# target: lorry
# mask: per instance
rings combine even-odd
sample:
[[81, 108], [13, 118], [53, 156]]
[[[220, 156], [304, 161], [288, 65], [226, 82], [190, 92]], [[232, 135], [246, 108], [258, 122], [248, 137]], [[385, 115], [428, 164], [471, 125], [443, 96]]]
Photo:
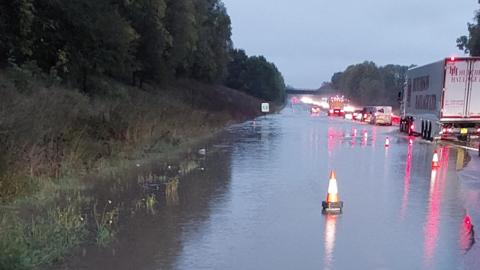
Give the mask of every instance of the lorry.
[[347, 101], [344, 96], [337, 96], [339, 95], [331, 97], [328, 100], [329, 109], [328, 114], [328, 116], [344, 116], [345, 112], [344, 109], [347, 102]]
[[399, 94], [401, 108], [400, 131], [413, 135], [417, 135], [429, 140], [446, 139], [457, 139], [464, 140], [480, 134], [480, 57], [464, 57], [460, 58], [452, 57], [443, 60], [422, 66], [412, 68], [408, 70], [405, 86], [403, 92]]

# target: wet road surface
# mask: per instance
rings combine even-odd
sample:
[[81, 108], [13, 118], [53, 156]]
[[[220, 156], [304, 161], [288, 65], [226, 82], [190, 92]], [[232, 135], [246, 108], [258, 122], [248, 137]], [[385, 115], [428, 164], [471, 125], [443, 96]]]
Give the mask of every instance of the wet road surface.
[[[121, 226], [115, 243], [109, 248], [88, 247], [68, 260], [58, 269], [480, 269], [480, 247], [474, 242], [477, 238], [468, 223], [480, 226], [480, 161], [477, 155], [460, 149], [417, 141], [410, 145], [407, 139], [397, 133], [395, 127], [378, 127], [322, 116], [313, 118], [304, 110], [287, 108], [280, 114], [257, 119], [255, 125], [249, 123], [233, 126], [211, 141], [207, 147], [207, 155], [198, 159], [199, 167], [181, 177], [176, 188], [169, 192], [146, 191], [138, 185], [138, 174], [154, 171], [158, 163], [123, 176], [125, 185], [129, 195], [120, 195], [112, 189], [96, 193], [97, 197], [110, 197], [124, 205], [150, 192], [157, 197], [159, 204], [149, 211], [127, 209], [124, 216], [120, 215]], [[340, 198], [345, 202], [343, 215], [338, 216], [322, 216], [321, 203], [326, 197], [330, 169], [336, 171]], [[439, 152], [440, 168], [432, 173], [431, 167], [432, 154], [436, 148]], [[387, 135], [390, 140], [390, 147], [385, 149], [384, 144]]]

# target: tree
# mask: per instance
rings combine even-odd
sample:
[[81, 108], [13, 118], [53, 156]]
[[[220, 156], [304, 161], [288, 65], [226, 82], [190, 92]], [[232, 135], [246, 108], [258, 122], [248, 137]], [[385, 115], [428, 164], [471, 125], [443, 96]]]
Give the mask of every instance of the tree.
[[247, 68], [248, 57], [244, 50], [237, 49], [233, 49], [230, 55], [231, 59], [227, 66], [229, 75], [225, 80], [226, 85], [232, 88], [240, 90], [246, 90], [247, 86], [244, 79]]
[[227, 64], [229, 60], [229, 52], [232, 47], [231, 36], [231, 22], [229, 17], [223, 4], [220, 0], [203, 0], [201, 1], [196, 1], [195, 6], [199, 40], [195, 51], [192, 69], [192, 77], [196, 79], [211, 82], [219, 82], [223, 80], [227, 73]]
[[167, 6], [166, 27], [172, 37], [172, 41], [168, 49], [168, 54], [169, 64], [175, 76], [186, 76], [190, 75], [193, 62], [193, 55], [197, 48], [198, 38], [199, 40], [197, 29], [197, 19], [195, 15], [195, 7], [192, 0], [169, 0]]
[[253, 96], [269, 101], [282, 102], [285, 96], [285, 85], [283, 77], [274, 64], [269, 62], [262, 56], [258, 56], [248, 57], [243, 50], [231, 50], [231, 60], [228, 66], [229, 75], [226, 80], [226, 85], [232, 88], [241, 90]]
[[164, 21], [166, 17], [167, 6], [164, 0], [137, 0], [135, 1], [126, 1], [123, 7], [123, 12], [130, 21], [132, 26], [139, 35], [139, 39], [136, 41], [135, 52], [136, 64], [133, 75], [133, 82], [135, 83], [138, 76], [140, 80], [140, 84], [146, 78], [159, 81], [167, 75], [170, 71], [168, 67], [165, 53], [167, 48], [172, 45], [172, 38], [165, 25]]
[[480, 56], [480, 11], [477, 11], [474, 19], [474, 23], [468, 23], [468, 28], [469, 36], [462, 36], [457, 39], [457, 45], [459, 49], [465, 51], [465, 53], [469, 53], [472, 56]]
[[372, 62], [363, 62], [365, 63], [349, 66], [344, 72], [339, 72], [334, 74], [331, 79], [333, 86], [359, 105], [371, 105], [375, 104], [388, 105], [398, 107], [398, 94], [402, 89], [405, 81], [406, 73], [409, 67], [396, 65], [389, 65], [382, 67], [378, 67]]
[[11, 1], [2, 1], [0, 4], [0, 28], [1, 32], [0, 39], [0, 61], [5, 61], [9, 57], [13, 57], [17, 62], [21, 63], [27, 60], [31, 55], [33, 42], [31, 37], [32, 27], [34, 19], [34, 11], [33, 0], [15, 0]]

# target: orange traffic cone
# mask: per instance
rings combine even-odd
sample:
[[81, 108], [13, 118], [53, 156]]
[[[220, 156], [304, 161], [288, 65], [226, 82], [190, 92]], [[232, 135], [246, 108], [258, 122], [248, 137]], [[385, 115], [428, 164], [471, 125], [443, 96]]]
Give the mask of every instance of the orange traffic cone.
[[390, 146], [390, 142], [389, 137], [386, 137], [385, 143], [385, 147], [389, 147]]
[[338, 192], [338, 188], [337, 184], [336, 175], [334, 171], [332, 171], [330, 175], [328, 190], [327, 197], [326, 201], [322, 201], [323, 212], [327, 214], [330, 213], [341, 213], [342, 211], [343, 206], [343, 202], [339, 200]]
[[438, 168], [439, 166], [439, 160], [437, 151], [435, 150], [433, 155], [432, 162], [432, 168]]
[[327, 199], [325, 200], [329, 203], [336, 202], [338, 202], [338, 189], [336, 177], [336, 174], [333, 170], [330, 175], [328, 190]]

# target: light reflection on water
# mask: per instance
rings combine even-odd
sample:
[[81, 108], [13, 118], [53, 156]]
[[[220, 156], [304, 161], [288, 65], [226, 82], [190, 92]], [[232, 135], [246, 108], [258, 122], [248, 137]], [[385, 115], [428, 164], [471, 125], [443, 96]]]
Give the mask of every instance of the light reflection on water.
[[332, 269], [333, 262], [334, 258], [334, 250], [335, 244], [336, 230], [336, 226], [337, 216], [333, 215], [326, 215], [325, 218], [325, 269]]

